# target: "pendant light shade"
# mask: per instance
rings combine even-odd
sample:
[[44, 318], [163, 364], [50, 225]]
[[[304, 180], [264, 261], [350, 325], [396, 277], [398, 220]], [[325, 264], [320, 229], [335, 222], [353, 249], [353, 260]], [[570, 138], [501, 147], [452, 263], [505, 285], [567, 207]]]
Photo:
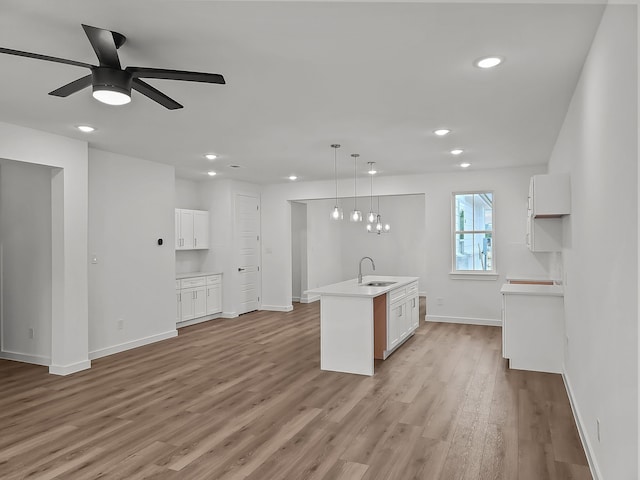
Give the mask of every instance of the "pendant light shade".
[[359, 156], [359, 154], [350, 154], [354, 159], [354, 210], [350, 214], [350, 222], [361, 222], [363, 219], [362, 213], [357, 207], [357, 159]]
[[[369, 168], [368, 172], [371, 176], [370, 181], [370, 211], [367, 216], [367, 220], [368, 224], [372, 224], [375, 222], [377, 215], [374, 211], [373, 208], [372, 192], [373, 188], [373, 176], [376, 172], [375, 167], [375, 162], [368, 162]], [[367, 225], [367, 230], [370, 230], [370, 225]]]
[[375, 221], [368, 223], [366, 228], [369, 233], [375, 233], [379, 235], [383, 233], [389, 233], [391, 229], [390, 224], [383, 222], [380, 214], [379, 201], [379, 197], [377, 197], [377, 203], [378, 213], [376, 214]]
[[331, 146], [334, 150], [334, 165], [335, 187], [335, 205], [329, 217], [333, 220], [343, 220], [343, 210], [339, 207], [338, 198], [338, 192], [337, 169], [337, 149], [340, 148], [340, 144], [332, 144]]

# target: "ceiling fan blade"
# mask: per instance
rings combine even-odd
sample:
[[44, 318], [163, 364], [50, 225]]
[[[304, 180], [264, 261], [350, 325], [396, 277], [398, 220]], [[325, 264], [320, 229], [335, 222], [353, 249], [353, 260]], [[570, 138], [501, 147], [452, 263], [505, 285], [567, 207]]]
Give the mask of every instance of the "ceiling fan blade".
[[94, 66], [89, 64], [61, 58], [28, 52], [3, 48], [0, 47], [0, 53], [26, 57], [31, 58], [53, 62], [88, 68], [92, 68]]
[[101, 67], [107, 67], [121, 69], [121, 67], [117, 52], [117, 47], [114, 32], [108, 30], [81, 24], [98, 58]]
[[136, 90], [149, 98], [154, 101], [160, 104], [168, 109], [173, 110], [183, 108], [183, 106], [150, 85], [135, 77], [132, 81], [132, 89]]
[[92, 76], [91, 74], [76, 80], [57, 89], [48, 93], [51, 95], [61, 97], [66, 97], [83, 89], [92, 85]]
[[226, 83], [223, 76], [219, 74], [203, 73], [197, 72], [173, 70], [141, 67], [128, 67], [124, 70], [131, 72], [134, 78], [150, 78], [188, 81], [221, 84], [225, 84]]

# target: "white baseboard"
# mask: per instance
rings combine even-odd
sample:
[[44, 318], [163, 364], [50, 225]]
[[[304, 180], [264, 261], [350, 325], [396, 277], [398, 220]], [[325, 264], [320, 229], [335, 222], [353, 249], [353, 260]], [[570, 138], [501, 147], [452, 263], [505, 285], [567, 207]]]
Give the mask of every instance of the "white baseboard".
[[459, 324], [479, 325], [490, 326], [502, 326], [502, 321], [498, 319], [472, 318], [474, 317], [462, 317], [442, 316], [426, 315], [426, 322], [454, 323]]
[[215, 314], [202, 317], [195, 318], [187, 321], [177, 323], [175, 328], [181, 328], [201, 323], [222, 317], [222, 313], [217, 313], [219, 314]]
[[292, 302], [300, 302], [301, 298], [301, 297], [294, 296], [293, 298], [292, 296]]
[[222, 318], [230, 319], [235, 318], [236, 318], [239, 316], [237, 312], [222, 312], [221, 317]]
[[293, 306], [291, 305], [286, 305], [282, 306], [276, 305], [262, 305], [260, 309], [260, 310], [265, 311], [272, 311], [289, 312], [293, 310]]
[[306, 296], [302, 297], [301, 296], [300, 303], [306, 303], [304, 304], [312, 303], [316, 301], [320, 300], [320, 295], [304, 295]]
[[44, 366], [49, 366], [51, 363], [51, 358], [37, 355], [33, 355], [10, 351], [2, 351], [0, 354], [0, 359], [12, 360], [21, 362], [26, 363]]
[[603, 478], [601, 474], [597, 463], [594, 456], [592, 447], [586, 432], [582, 418], [577, 406], [569, 380], [563, 372], [562, 376], [565, 387], [570, 403], [579, 434], [586, 456], [592, 476], [594, 480], [600, 480]]
[[67, 365], [49, 365], [49, 373], [51, 374], [63, 376], [69, 375], [77, 372], [91, 368], [91, 360], [85, 360]]
[[89, 358], [90, 360], [99, 358], [128, 350], [167, 339], [177, 336], [177, 330], [174, 329], [166, 332], [123, 343], [89, 352]]

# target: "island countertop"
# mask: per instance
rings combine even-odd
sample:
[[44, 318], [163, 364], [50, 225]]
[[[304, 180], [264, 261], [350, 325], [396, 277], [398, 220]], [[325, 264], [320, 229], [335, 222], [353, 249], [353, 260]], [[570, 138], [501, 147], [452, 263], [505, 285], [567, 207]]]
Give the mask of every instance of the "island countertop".
[[[357, 297], [375, 297], [418, 280], [420, 277], [388, 276], [383, 276], [369, 275], [363, 277], [363, 284], [358, 284], [357, 279], [353, 279], [308, 290], [304, 293], [336, 296]], [[379, 282], [395, 282], [387, 286], [365, 286], [366, 283], [374, 281]]]

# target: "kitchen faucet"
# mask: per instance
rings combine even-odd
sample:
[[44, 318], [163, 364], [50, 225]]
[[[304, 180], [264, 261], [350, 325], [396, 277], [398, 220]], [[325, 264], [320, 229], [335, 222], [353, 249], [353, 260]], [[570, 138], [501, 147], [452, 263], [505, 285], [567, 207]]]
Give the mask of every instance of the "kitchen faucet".
[[365, 259], [369, 259], [371, 261], [374, 272], [375, 270], [375, 264], [372, 258], [367, 256], [365, 256], [360, 260], [359, 264], [358, 283], [359, 284], [361, 284], [363, 280], [362, 271], [362, 263]]

